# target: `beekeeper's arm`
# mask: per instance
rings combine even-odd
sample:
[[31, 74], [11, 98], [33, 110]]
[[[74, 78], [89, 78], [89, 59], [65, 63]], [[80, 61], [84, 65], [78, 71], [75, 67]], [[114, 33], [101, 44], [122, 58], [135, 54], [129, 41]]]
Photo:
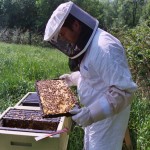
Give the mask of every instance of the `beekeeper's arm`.
[[[129, 105], [130, 105], [133, 91], [135, 91], [136, 87], [136, 84], [132, 81], [130, 73], [126, 64], [126, 62], [124, 62], [125, 64], [120, 63], [118, 59], [118, 62], [116, 57], [116, 61], [111, 58], [114, 56], [110, 56], [108, 53], [108, 56], [104, 57], [102, 66], [103, 65], [104, 71], [100, 71], [98, 64], [95, 64], [96, 70], [97, 70], [104, 73], [100, 74], [99, 74], [105, 82], [109, 85], [110, 85], [107, 91], [100, 99], [96, 101], [88, 107], [84, 107], [80, 109], [76, 108], [71, 111], [72, 114], [76, 114], [71, 118], [79, 124], [83, 126], [87, 126], [93, 123], [104, 119], [120, 112]], [[122, 57], [119, 58], [122, 59]]]
[[59, 77], [60, 79], [65, 80], [68, 86], [78, 86], [79, 83], [81, 79], [81, 75], [79, 71], [75, 71], [77, 72], [73, 72], [69, 74], [65, 74]]

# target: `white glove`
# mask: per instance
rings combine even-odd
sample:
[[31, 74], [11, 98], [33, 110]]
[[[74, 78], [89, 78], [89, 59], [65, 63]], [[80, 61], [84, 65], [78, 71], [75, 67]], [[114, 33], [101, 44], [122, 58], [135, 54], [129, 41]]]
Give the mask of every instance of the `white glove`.
[[94, 122], [91, 116], [90, 109], [89, 111], [88, 107], [84, 107], [80, 109], [76, 107], [71, 110], [70, 111], [71, 114], [73, 114], [72, 119], [73, 120], [78, 124], [82, 126], [83, 127], [89, 126], [90, 125]]
[[66, 74], [62, 75], [58, 78], [64, 80], [66, 81], [64, 82], [66, 82], [68, 86], [73, 86], [73, 83], [70, 79], [70, 74]]
[[78, 124], [84, 127], [91, 125], [91, 124], [104, 119], [111, 116], [112, 114], [112, 109], [111, 109], [109, 104], [106, 98], [103, 95], [100, 100], [95, 102], [89, 106], [88, 107], [84, 107], [80, 109], [76, 107], [71, 110], [70, 113], [73, 114], [72, 119]]
[[77, 86], [79, 81], [79, 80], [81, 76], [79, 71], [75, 71], [77, 72], [74, 72], [70, 74], [65, 74], [59, 77], [59, 79], [62, 79], [66, 81], [64, 82], [66, 82], [68, 86], [74, 86], [72, 85]]

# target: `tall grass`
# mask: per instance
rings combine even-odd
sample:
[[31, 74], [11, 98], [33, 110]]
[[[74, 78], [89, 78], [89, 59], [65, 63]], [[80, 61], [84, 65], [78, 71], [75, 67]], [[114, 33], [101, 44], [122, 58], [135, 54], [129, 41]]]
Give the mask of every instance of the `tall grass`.
[[[50, 79], [59, 77], [62, 74], [69, 72], [68, 63], [67, 57], [61, 53], [54, 49], [38, 47], [23, 45], [8, 44], [0, 42], [0, 112], [4, 111], [7, 107], [12, 106], [22, 98], [27, 92], [31, 91], [35, 91], [35, 81], [43, 79]], [[145, 100], [137, 90], [137, 92], [132, 106], [129, 124], [130, 131], [134, 148], [134, 150], [150, 150], [150, 132], [149, 134], [150, 128], [150, 105], [149, 100]], [[80, 127], [76, 126], [72, 132], [71, 132], [68, 146], [68, 150], [81, 150], [83, 143], [83, 131]]]

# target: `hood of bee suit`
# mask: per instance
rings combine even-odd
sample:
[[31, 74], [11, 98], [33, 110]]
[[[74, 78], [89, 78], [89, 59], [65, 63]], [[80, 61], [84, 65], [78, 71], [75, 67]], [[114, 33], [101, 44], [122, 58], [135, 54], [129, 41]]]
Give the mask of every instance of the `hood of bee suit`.
[[[62, 4], [58, 6], [51, 16], [47, 23], [45, 31], [44, 40], [49, 42], [55, 47], [65, 54], [71, 59], [75, 59], [82, 55], [86, 50], [90, 43], [97, 29], [99, 24], [98, 20], [93, 17], [79, 7], [77, 5], [70, 1]], [[66, 19], [69, 15], [71, 15], [81, 22], [83, 24], [81, 33], [79, 38], [76, 44], [74, 45], [63, 40], [58, 36], [60, 30], [64, 23]]]

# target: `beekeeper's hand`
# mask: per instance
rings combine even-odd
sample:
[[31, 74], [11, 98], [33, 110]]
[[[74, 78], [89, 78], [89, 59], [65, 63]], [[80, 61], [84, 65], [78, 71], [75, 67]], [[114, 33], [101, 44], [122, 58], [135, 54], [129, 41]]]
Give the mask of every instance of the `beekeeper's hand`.
[[75, 71], [77, 72], [74, 72], [70, 74], [65, 74], [59, 77], [59, 79], [65, 80], [68, 86], [77, 86], [79, 82], [81, 76], [79, 71]]
[[78, 108], [77, 107], [73, 108], [73, 109], [69, 111], [73, 116], [72, 115], [72, 120], [76, 121], [75, 122], [83, 127], [89, 126], [90, 125], [94, 122], [91, 116], [91, 115], [90, 111], [88, 107]]

